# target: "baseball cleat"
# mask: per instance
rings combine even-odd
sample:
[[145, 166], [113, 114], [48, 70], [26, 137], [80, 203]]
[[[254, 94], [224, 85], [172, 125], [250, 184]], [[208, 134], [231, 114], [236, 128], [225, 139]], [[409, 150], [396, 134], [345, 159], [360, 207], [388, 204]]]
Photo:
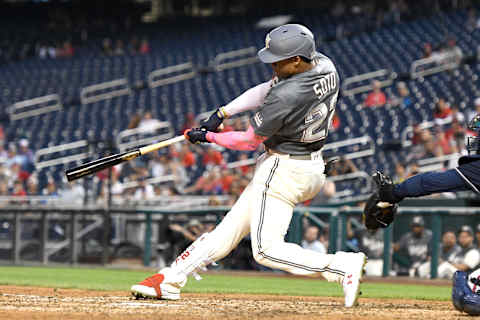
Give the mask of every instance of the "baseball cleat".
[[157, 299], [176, 300], [180, 299], [180, 289], [169, 284], [164, 283], [165, 276], [159, 273], [147, 278], [138, 284], [131, 287], [131, 292], [133, 296], [137, 299]]
[[346, 272], [344, 278], [342, 282], [343, 289], [345, 297], [345, 307], [352, 307], [357, 305], [358, 296], [360, 295], [360, 285], [367, 261], [367, 258], [365, 254], [360, 252], [361, 253], [355, 253], [351, 260], [351, 266], [350, 270]]

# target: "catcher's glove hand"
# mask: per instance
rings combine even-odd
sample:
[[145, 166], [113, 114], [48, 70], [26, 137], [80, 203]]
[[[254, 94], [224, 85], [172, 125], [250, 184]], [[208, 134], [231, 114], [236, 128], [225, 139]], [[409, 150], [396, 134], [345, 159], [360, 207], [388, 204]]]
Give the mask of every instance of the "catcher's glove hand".
[[379, 228], [385, 228], [389, 226], [393, 221], [398, 208], [397, 203], [382, 202], [379, 194], [382, 187], [386, 184], [393, 185], [390, 178], [386, 176], [379, 172], [377, 172], [373, 177], [373, 179], [377, 185], [377, 191], [372, 194], [369, 198], [362, 214], [362, 220], [367, 229], [371, 230], [375, 230]]

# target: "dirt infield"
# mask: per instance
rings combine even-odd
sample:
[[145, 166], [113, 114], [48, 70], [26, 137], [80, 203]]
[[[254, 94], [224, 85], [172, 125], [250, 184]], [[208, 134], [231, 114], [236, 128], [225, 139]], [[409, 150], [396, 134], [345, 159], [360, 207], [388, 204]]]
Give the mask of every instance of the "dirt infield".
[[224, 320], [237, 319], [360, 319], [464, 319], [471, 318], [454, 310], [450, 302], [382, 299], [360, 299], [360, 306], [350, 309], [343, 308], [341, 298], [310, 297], [298, 297], [263, 295], [184, 294], [181, 301], [135, 300], [125, 292], [105, 292], [80, 290], [6, 286], [0, 286], [0, 319], [50, 319], [170, 319], [220, 319]]

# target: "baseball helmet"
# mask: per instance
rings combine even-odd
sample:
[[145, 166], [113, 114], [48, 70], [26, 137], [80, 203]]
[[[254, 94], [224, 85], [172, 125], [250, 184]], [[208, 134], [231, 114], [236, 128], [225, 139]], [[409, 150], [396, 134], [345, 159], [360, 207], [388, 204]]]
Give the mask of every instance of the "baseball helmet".
[[313, 59], [316, 53], [315, 42], [313, 33], [305, 26], [298, 24], [287, 24], [276, 28], [269, 32], [266, 36], [265, 43], [265, 47], [258, 52], [259, 59], [264, 63], [273, 63], [293, 57], [297, 56], [301, 56], [309, 59]]
[[475, 155], [480, 154], [480, 114], [476, 114], [468, 124], [468, 128], [475, 133], [475, 136], [472, 136], [468, 137], [467, 142], [467, 148], [469, 155]]

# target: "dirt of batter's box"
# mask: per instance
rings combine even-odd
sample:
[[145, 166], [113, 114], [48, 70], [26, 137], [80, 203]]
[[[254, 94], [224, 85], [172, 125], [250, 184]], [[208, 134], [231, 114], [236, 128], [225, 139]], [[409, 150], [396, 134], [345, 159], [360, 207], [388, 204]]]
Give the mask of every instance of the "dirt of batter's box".
[[467, 319], [466, 315], [455, 310], [449, 301], [429, 301], [386, 299], [360, 299], [360, 306], [348, 309], [343, 307], [342, 298], [280, 296], [268, 295], [220, 294], [183, 294], [181, 300], [175, 301], [147, 300], [136, 300], [126, 292], [107, 292], [83, 290], [9, 286], [0, 286], [0, 318], [9, 320], [26, 319], [50, 320], [55, 319], [96, 319], [166, 319], [170, 320], [205, 319], [231, 320], [236, 319], [276, 319], [280, 320], [295, 319], [309, 320], [314, 319], [360, 319], [364, 320], [399, 319]]

